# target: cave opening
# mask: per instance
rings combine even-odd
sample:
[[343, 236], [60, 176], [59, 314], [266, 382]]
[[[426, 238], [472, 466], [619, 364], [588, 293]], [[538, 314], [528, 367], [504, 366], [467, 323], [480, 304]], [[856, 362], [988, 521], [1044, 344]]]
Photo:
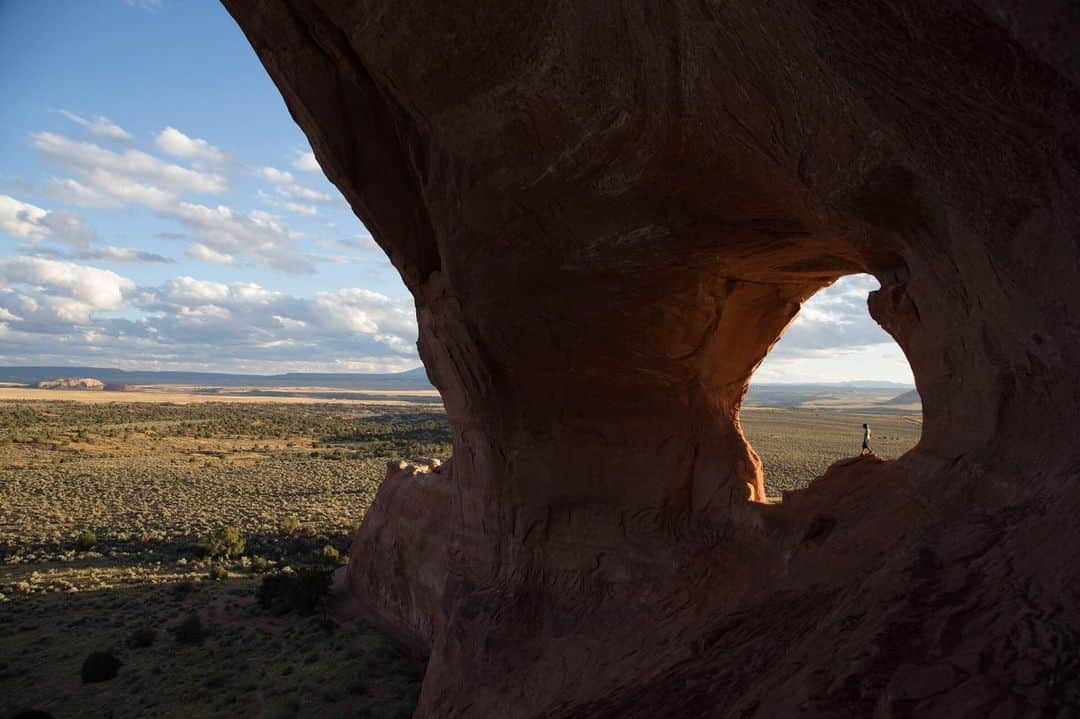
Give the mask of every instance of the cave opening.
[[842, 277], [809, 297], [755, 370], [739, 411], [739, 426], [761, 462], [766, 501], [775, 501], [788, 492], [806, 488], [832, 464], [862, 454], [863, 424], [870, 426], [869, 448], [872, 455], [888, 461], [902, 456], [919, 442], [922, 431], [922, 407], [910, 363], [900, 345], [869, 315], [868, 296], [881, 285], [871, 274], [853, 274]]

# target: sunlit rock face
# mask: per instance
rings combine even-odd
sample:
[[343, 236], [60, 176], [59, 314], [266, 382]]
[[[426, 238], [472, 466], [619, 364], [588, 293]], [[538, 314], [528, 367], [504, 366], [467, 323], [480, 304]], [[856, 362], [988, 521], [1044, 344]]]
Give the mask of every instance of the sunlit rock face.
[[[1021, 715], [1077, 700], [1080, 472], [1076, 442], [1080, 368], [1080, 190], [1079, 14], [1068, 1], [920, 1], [484, 2], [225, 0], [310, 140], [320, 163], [391, 258], [416, 300], [422, 359], [444, 398], [454, 430], [454, 459], [444, 467], [393, 467], [354, 544], [347, 580], [361, 611], [431, 657], [418, 712], [421, 716], [946, 716]], [[870, 312], [907, 352], [924, 404], [924, 439], [910, 454], [890, 464], [867, 458], [836, 465], [810, 488], [777, 506], [763, 505], [760, 463], [738, 428], [738, 408], [751, 373], [806, 298], [837, 276], [872, 272], [883, 286], [869, 298]]]

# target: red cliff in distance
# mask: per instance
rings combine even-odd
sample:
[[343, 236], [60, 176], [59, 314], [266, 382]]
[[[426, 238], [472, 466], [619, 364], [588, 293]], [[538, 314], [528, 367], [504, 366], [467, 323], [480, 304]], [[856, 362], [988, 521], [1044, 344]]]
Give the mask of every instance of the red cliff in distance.
[[[1080, 398], [1080, 90], [1080, 12], [1066, 0], [860, 1], [485, 2], [225, 0], [307, 135], [320, 163], [393, 262], [416, 300], [424, 366], [443, 396], [454, 431], [454, 459], [442, 468], [404, 466], [390, 472], [356, 539], [346, 580], [361, 611], [430, 656], [418, 716], [510, 717], [1053, 716], [1080, 703], [1080, 495], [1077, 409]], [[806, 298], [838, 277], [859, 271], [878, 277], [870, 312], [907, 353], [925, 407], [920, 445], [893, 463], [866, 458], [837, 464], [809, 488], [776, 506], [762, 504], [761, 464], [739, 429], [738, 411], [749, 377]]]

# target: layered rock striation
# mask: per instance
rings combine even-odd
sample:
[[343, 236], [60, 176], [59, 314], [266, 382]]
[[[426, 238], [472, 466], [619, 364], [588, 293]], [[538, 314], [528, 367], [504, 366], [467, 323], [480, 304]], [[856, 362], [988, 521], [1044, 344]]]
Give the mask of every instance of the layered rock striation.
[[[440, 468], [392, 468], [355, 541], [347, 581], [362, 611], [431, 657], [418, 713], [423, 716], [933, 716], [1032, 715], [1078, 702], [1078, 460], [1074, 437], [1080, 393], [1080, 247], [1080, 55], [1080, 15], [1066, 1], [702, 2], [485, 2], [460, 5], [388, 0], [225, 0], [306, 133], [320, 163], [393, 262], [417, 302], [420, 353], [454, 426], [454, 459]], [[764, 505], [760, 463], [738, 427], [739, 405], [751, 374], [808, 296], [842, 275], [869, 271], [881, 282], [868, 308], [908, 355], [925, 408], [920, 445], [894, 463], [865, 458], [840, 464], [779, 506]]]

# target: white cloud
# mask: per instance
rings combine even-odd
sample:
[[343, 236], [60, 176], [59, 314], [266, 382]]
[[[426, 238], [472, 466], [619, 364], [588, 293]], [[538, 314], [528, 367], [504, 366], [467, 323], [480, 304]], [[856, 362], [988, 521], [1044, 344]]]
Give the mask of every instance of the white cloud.
[[[116, 207], [131, 203], [142, 205], [183, 224], [193, 237], [185, 253], [191, 258], [216, 264], [237, 265], [245, 256], [271, 268], [291, 274], [312, 273], [314, 258], [297, 248], [300, 233], [294, 232], [282, 218], [264, 211], [242, 212], [223, 205], [212, 207], [183, 200], [186, 192], [217, 193], [226, 190], [227, 178], [215, 172], [205, 172], [175, 164], [134, 149], [118, 153], [90, 143], [80, 142], [52, 133], [37, 133], [32, 136], [34, 144], [42, 153], [78, 173], [78, 178], [52, 179], [48, 186], [68, 203], [90, 207]], [[290, 172], [263, 166], [256, 174], [274, 183], [276, 197], [262, 192], [259, 196], [281, 210], [311, 216], [318, 211], [297, 197], [318, 202], [330, 201], [329, 195], [298, 185]], [[157, 136], [158, 144], [171, 152], [191, 158], [220, 159], [225, 155], [204, 141], [190, 138], [170, 127]], [[9, 222], [21, 232], [39, 232], [32, 224]]]
[[[0, 356], [6, 362], [79, 363], [91, 359], [121, 366], [190, 368], [195, 366], [248, 371], [400, 371], [418, 365], [415, 346], [416, 324], [411, 301], [355, 288], [326, 292], [309, 298], [292, 296], [249, 282], [221, 283], [183, 276], [158, 286], [133, 288], [128, 280], [100, 270], [28, 257], [0, 264], [0, 330], [4, 335]], [[111, 317], [101, 314], [105, 309], [125, 309], [124, 317]], [[84, 285], [65, 284], [63, 277], [84, 277]]]
[[867, 346], [892, 343], [892, 339], [869, 315], [866, 304], [868, 293], [880, 286], [871, 275], [853, 275], [841, 279], [816, 294], [805, 303], [797, 316], [772, 351], [769, 357], [798, 356], [814, 356], [823, 352], [834, 353]]
[[18, 238], [30, 238], [41, 237], [48, 233], [47, 228], [40, 226], [39, 221], [48, 213], [44, 209], [28, 203], [22, 202], [6, 195], [0, 195], [0, 230]]
[[98, 115], [91, 121], [77, 114], [61, 109], [59, 114], [89, 130], [92, 134], [109, 139], [129, 142], [134, 139], [130, 133], [112, 122], [106, 117]]
[[329, 203], [333, 201], [333, 197], [329, 194], [299, 185], [294, 183], [289, 185], [281, 185], [276, 188], [279, 194], [284, 196], [311, 202], [324, 203]]
[[306, 172], [321, 172], [321, 167], [312, 151], [300, 153], [293, 162], [292, 165], [295, 169]]
[[110, 271], [65, 261], [22, 256], [0, 259], [0, 305], [10, 314], [21, 318], [20, 323], [38, 327], [39, 331], [55, 330], [57, 325], [88, 323], [95, 312], [119, 309], [123, 303], [125, 294], [136, 287], [131, 280]]
[[353, 288], [329, 292], [318, 293], [314, 301], [322, 322], [329, 327], [355, 332], [375, 333], [379, 331], [379, 317], [386, 319], [385, 310], [390, 304], [389, 298], [379, 293], [364, 289]]
[[182, 276], [174, 279], [159, 293], [162, 298], [170, 302], [180, 305], [201, 305], [225, 301], [229, 296], [229, 288], [227, 284], [200, 280], [187, 276]]
[[[301, 329], [307, 326], [307, 323], [303, 321], [279, 315], [273, 315], [273, 317], [283, 328], [290, 329]], [[1, 316], [0, 319], [4, 319]]]
[[257, 196], [264, 202], [273, 207], [308, 216], [313, 216], [317, 214], [317, 208], [313, 206], [273, 197], [264, 191], [259, 189]]
[[856, 379], [871, 379], [911, 382], [911, 370], [902, 352], [891, 337], [870, 317], [866, 303], [869, 292], [878, 288], [878, 282], [871, 275], [855, 275], [842, 278], [809, 299], [754, 375], [753, 382], [785, 382], [842, 381]]
[[100, 208], [118, 208], [127, 203], [134, 203], [156, 209], [166, 208], [177, 201], [179, 196], [176, 192], [165, 191], [155, 186], [131, 180], [102, 169], [96, 169], [83, 173], [84, 182], [70, 178], [51, 178], [47, 183], [50, 192], [59, 201], [81, 207]]
[[232, 266], [238, 264], [236, 257], [232, 255], [214, 250], [201, 243], [191, 243], [185, 249], [185, 255], [192, 259], [218, 265]]
[[143, 188], [143, 197], [166, 198], [165, 192], [178, 193], [187, 191], [208, 194], [222, 193], [227, 187], [225, 176], [210, 172], [201, 172], [162, 160], [139, 150], [128, 149], [120, 153], [111, 151], [92, 143], [77, 141], [50, 132], [40, 132], [32, 135], [32, 143], [42, 153], [65, 166], [82, 174], [89, 185], [99, 192], [125, 200], [130, 189], [118, 193], [110, 187], [115, 183], [123, 184], [127, 188]]
[[77, 300], [97, 309], [116, 309], [121, 305], [124, 292], [134, 289], [134, 282], [111, 271], [68, 262], [29, 257], [0, 258], [0, 277], [6, 283], [31, 285], [43, 288], [58, 295]]
[[216, 164], [224, 163], [226, 157], [223, 151], [202, 139], [192, 138], [175, 128], [169, 126], [156, 136], [155, 141], [158, 147], [167, 154], [191, 160], [201, 160]]
[[290, 172], [267, 166], [259, 168], [255, 171], [256, 175], [275, 184], [275, 193], [287, 199], [319, 203], [329, 203], [335, 199], [329, 194], [312, 189], [297, 183]]
[[[28, 240], [20, 249], [35, 257], [47, 259], [68, 259], [91, 260], [122, 263], [172, 263], [171, 259], [158, 254], [129, 248], [98, 245], [98, 238], [78, 214], [65, 210], [49, 211], [0, 194], [0, 230]], [[48, 240], [66, 245], [71, 250], [63, 251], [41, 246], [42, 240]]]
[[175, 261], [160, 254], [134, 249], [109, 246], [90, 248], [75, 255], [76, 258], [86, 260], [120, 263], [147, 264], [171, 264]]
[[188, 248], [189, 256], [216, 262], [228, 257], [233, 262], [238, 256], [249, 255], [275, 269], [292, 274], [312, 273], [314, 269], [309, 258], [296, 249], [296, 235], [275, 215], [258, 211], [247, 213], [237, 212], [226, 206], [212, 208], [198, 204], [182, 202], [167, 213], [184, 224], [194, 235], [197, 242]]
[[113, 208], [121, 206], [121, 200], [113, 195], [94, 188], [74, 179], [68, 178], [50, 178], [46, 184], [50, 193], [54, 198], [66, 203], [81, 207], [96, 208]]
[[353, 288], [317, 294], [314, 298], [301, 298], [270, 290], [255, 283], [219, 283], [188, 277], [179, 277], [160, 287], [139, 289], [134, 301], [135, 306], [149, 314], [143, 322], [154, 337], [173, 346], [211, 344], [223, 355], [253, 357], [262, 356], [267, 361], [310, 364], [313, 352], [325, 363], [354, 360], [380, 364], [415, 363], [416, 324], [411, 302], [407, 300], [394, 300], [375, 292]]
[[255, 171], [256, 175], [271, 182], [276, 184], [293, 183], [295, 180], [292, 174], [286, 171], [279, 170], [272, 167], [266, 166], [259, 168]]
[[37, 220], [37, 224], [44, 228], [50, 238], [75, 248], [87, 248], [97, 239], [93, 232], [88, 228], [80, 216], [73, 212], [62, 210], [55, 210], [46, 213]]

